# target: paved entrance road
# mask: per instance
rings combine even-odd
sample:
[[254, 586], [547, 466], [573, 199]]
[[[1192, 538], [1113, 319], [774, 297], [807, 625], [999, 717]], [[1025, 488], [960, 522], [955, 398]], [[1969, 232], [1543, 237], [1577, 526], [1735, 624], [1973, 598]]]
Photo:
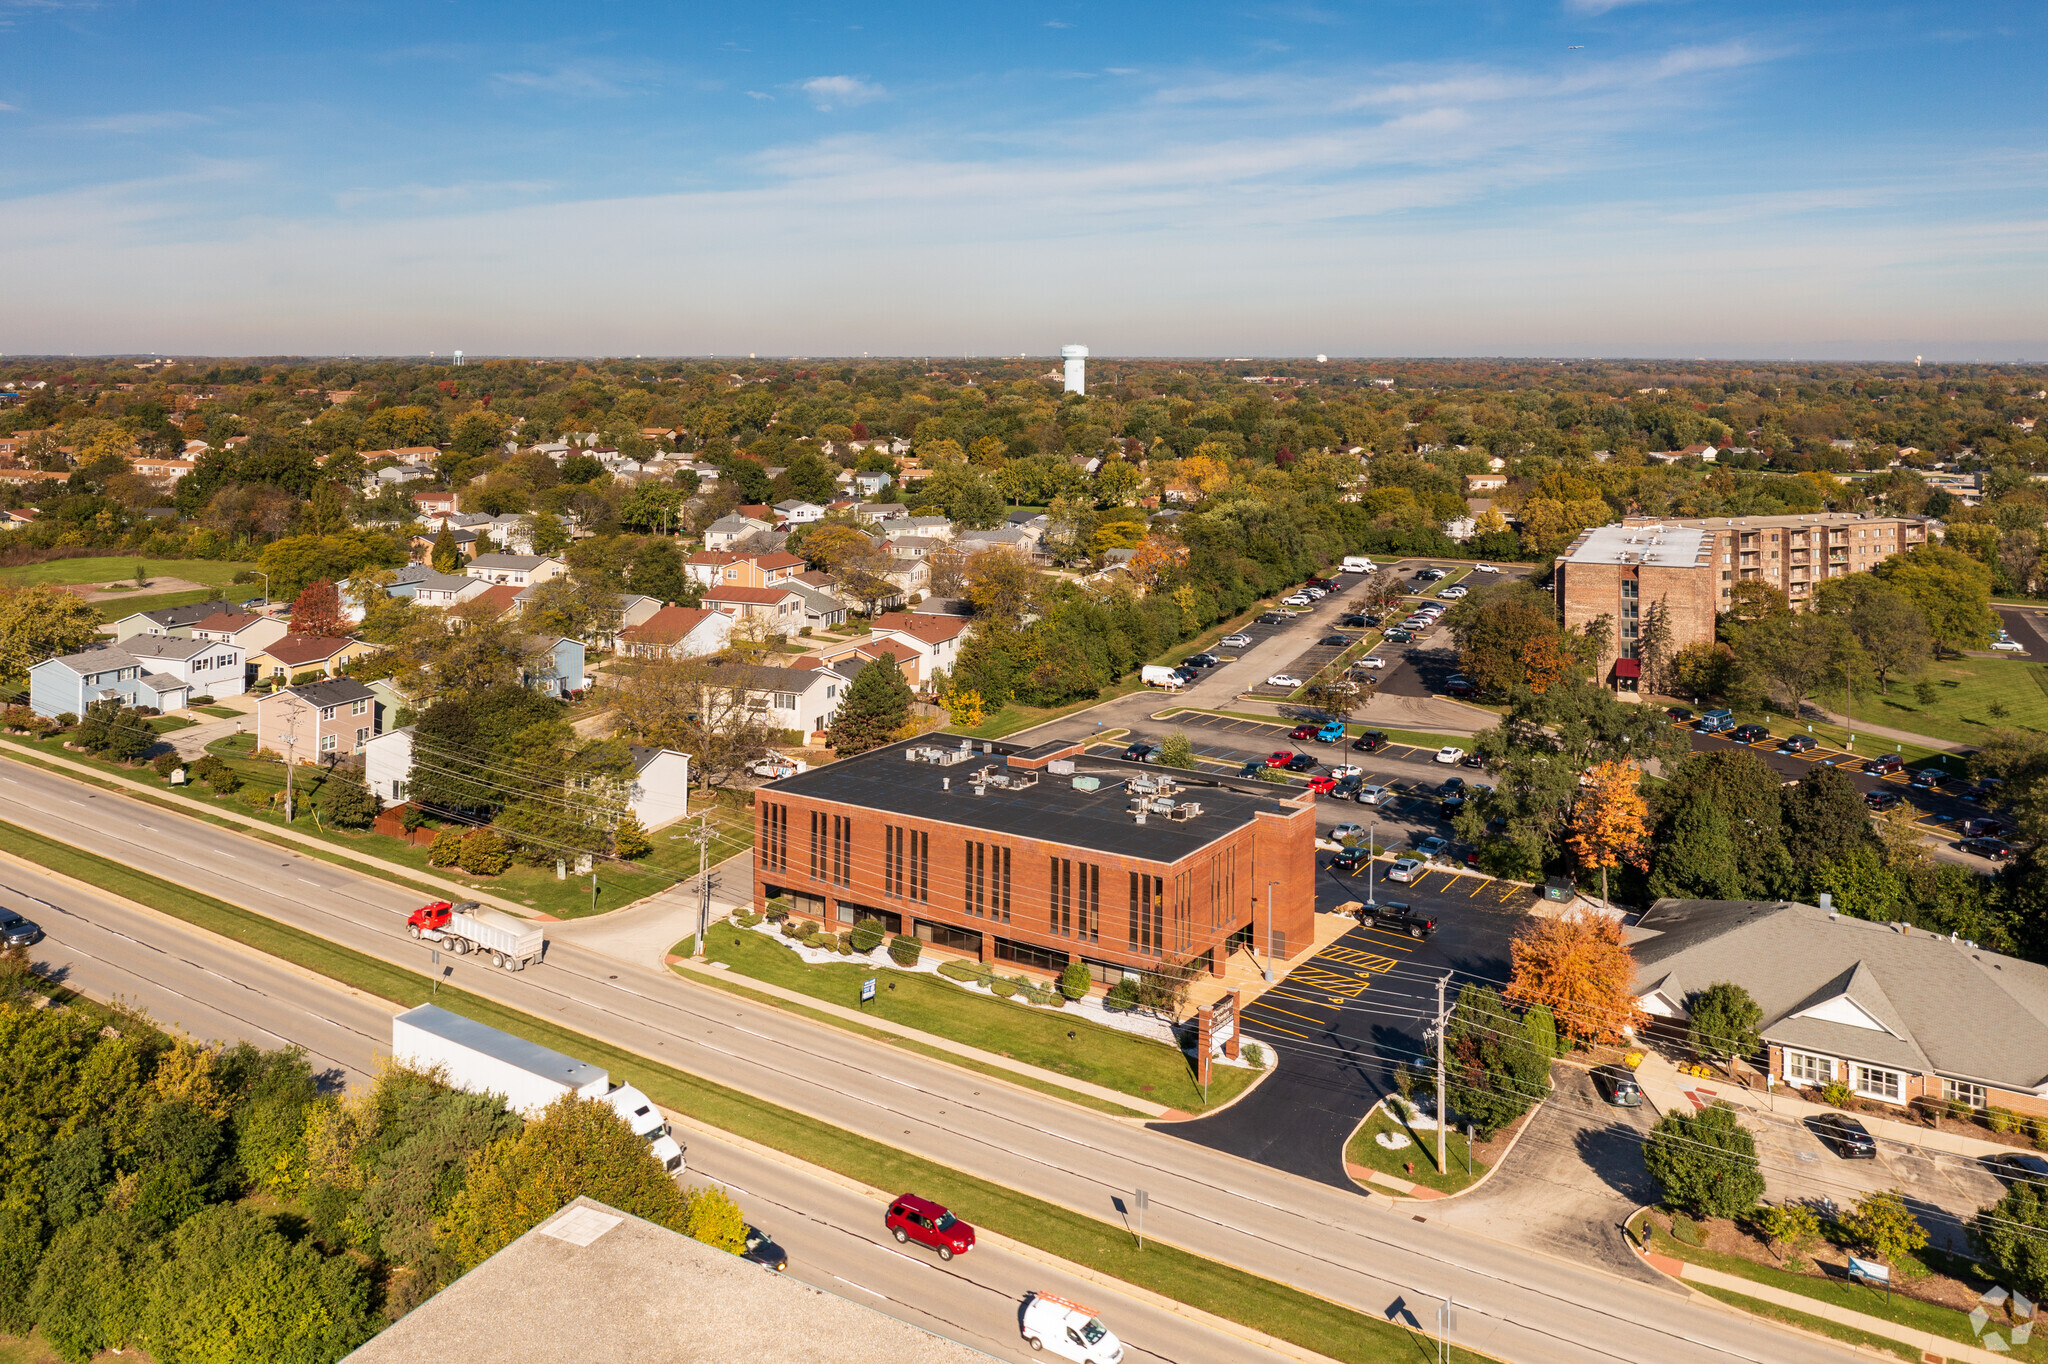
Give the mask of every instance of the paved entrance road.
[[[516, 975], [468, 960], [453, 965], [454, 983], [597, 1037], [1003, 1184], [1107, 1219], [1135, 1187], [1151, 1191], [1147, 1233], [1365, 1311], [1393, 1316], [1453, 1294], [1462, 1305], [1457, 1343], [1527, 1364], [1658, 1361], [1851, 1360], [1857, 1356], [1645, 1286], [1394, 1212], [1361, 1196], [1222, 1154], [1166, 1132], [1112, 1119], [677, 979], [564, 944], [550, 948], [546, 962]], [[0, 817], [241, 904], [376, 956], [419, 969], [424, 951], [402, 931], [415, 894], [11, 761], [0, 768]]]

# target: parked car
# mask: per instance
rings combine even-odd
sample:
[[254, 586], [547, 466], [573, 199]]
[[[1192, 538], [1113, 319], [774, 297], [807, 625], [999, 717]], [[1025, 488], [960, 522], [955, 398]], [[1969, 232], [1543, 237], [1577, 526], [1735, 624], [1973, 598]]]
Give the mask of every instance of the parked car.
[[1466, 783], [1463, 777], [1454, 775], [1442, 782], [1435, 793], [1440, 797], [1446, 797], [1462, 791]]
[[943, 1205], [906, 1193], [893, 1202], [885, 1215], [885, 1226], [899, 1243], [911, 1241], [936, 1250], [942, 1260], [950, 1260], [954, 1255], [965, 1253], [975, 1245], [976, 1234], [972, 1226], [958, 1219]]
[[1937, 768], [1924, 768], [1912, 774], [1911, 786], [1916, 789], [1927, 790], [1937, 790], [1949, 780], [1946, 772]]
[[788, 1254], [766, 1233], [751, 1225], [745, 1225], [745, 1247], [741, 1258], [779, 1272], [786, 1271], [788, 1266]]
[[1304, 773], [1312, 770], [1319, 764], [1319, 760], [1312, 754], [1307, 752], [1296, 752], [1284, 766], [1286, 770], [1298, 773]]
[[1241, 778], [1256, 778], [1266, 765], [1262, 760], [1253, 759], [1244, 763], [1236, 775]]
[[1897, 753], [1889, 755], [1880, 755], [1866, 763], [1864, 770], [1872, 775], [1885, 775], [1901, 771], [1904, 765], [1901, 757]]
[[1298, 688], [1304, 685], [1302, 681], [1290, 674], [1282, 673], [1270, 676], [1266, 681], [1266, 685], [1276, 687], [1283, 687], [1291, 689]]
[[1449, 796], [1439, 797], [1439, 817], [1445, 820], [1449, 820], [1456, 816], [1464, 807], [1466, 803], [1466, 798], [1463, 793], [1455, 793]]
[[1866, 806], [1873, 812], [1882, 813], [1895, 808], [1903, 803], [1903, 797], [1893, 791], [1880, 790], [1867, 793], [1864, 798]]
[[1732, 730], [1737, 726], [1731, 711], [1725, 709], [1709, 710], [1702, 715], [1696, 725], [1696, 731], [1704, 733], [1718, 733]]
[[1221, 660], [1211, 653], [1203, 652], [1191, 656], [1184, 661], [1183, 666], [1206, 668], [1217, 666]]
[[1461, 599], [1468, 595], [1468, 591], [1464, 586], [1453, 586], [1442, 590], [1439, 595], [1442, 599], [1451, 600]]
[[1476, 754], [1468, 754], [1458, 763], [1461, 767], [1472, 769], [1484, 769], [1484, 759]]
[[1294, 727], [1289, 734], [1290, 740], [1301, 741], [1311, 738], [1319, 732], [1320, 726], [1314, 723], [1303, 723]]
[[1387, 878], [1393, 881], [1407, 883], [1426, 870], [1426, 863], [1419, 858], [1411, 857], [1403, 857], [1395, 860], [1387, 873]]
[[1218, 643], [1222, 646], [1232, 648], [1245, 648], [1251, 645], [1252, 639], [1247, 633], [1238, 632], [1223, 637]]
[[1366, 731], [1355, 738], [1350, 746], [1353, 750], [1370, 753], [1385, 747], [1388, 741], [1386, 734], [1376, 731]]
[[1387, 660], [1376, 655], [1369, 654], [1357, 660], [1354, 666], [1358, 668], [1376, 670], [1385, 669]]
[[1673, 706], [1667, 709], [1667, 718], [1675, 722], [1691, 722], [1694, 718], [1694, 713], [1690, 708]]
[[1445, 683], [1444, 690], [1447, 695], [1461, 699], [1469, 699], [1478, 696], [1478, 687], [1471, 680], [1461, 677], [1453, 677]]
[[1439, 749], [1434, 756], [1434, 761], [1440, 764], [1451, 765], [1459, 763], [1466, 755], [1466, 751], [1461, 748], [1447, 745]]
[[1326, 722], [1319, 728], [1314, 736], [1317, 742], [1328, 744], [1342, 742], [1346, 734], [1346, 729], [1342, 720], [1331, 720]]
[[1296, 757], [1292, 750], [1277, 750], [1268, 756], [1264, 765], [1269, 768], [1284, 768]]
[[1495, 573], [1500, 570], [1487, 563], [1479, 563], [1474, 566], [1474, 572], [1487, 573]]
[[1780, 746], [1781, 751], [1792, 753], [1802, 753], [1811, 751], [1818, 746], [1815, 739], [1811, 735], [1793, 734], [1784, 739]]
[[2015, 640], [2007, 638], [1992, 641], [1990, 648], [1994, 651], [2014, 653], [2023, 653], [2027, 652], [2026, 646]]
[[1416, 939], [1425, 938], [1435, 931], [1436, 921], [1404, 902], [1389, 901], [1376, 905], [1362, 906], [1355, 912], [1360, 923], [1366, 927], [1382, 927], [1391, 931], [1404, 932]]
[[1308, 788], [1313, 794], [1322, 795], [1333, 795], [1338, 784], [1337, 779], [1331, 776], [1324, 775], [1311, 778], [1307, 784]]
[[268, 606], [267, 598], [259, 597], [246, 600], [240, 604], [244, 612], [252, 612]]
[[1987, 817], [1975, 817], [1966, 821], [1962, 827], [1962, 833], [1967, 837], [2002, 837], [2009, 832], [2009, 827], [2003, 820]]
[[1270, 625], [1285, 624], [1294, 618], [1287, 613], [1269, 611], [1261, 615], [1258, 619], [1258, 623]]
[[29, 947], [42, 940], [44, 935], [39, 926], [11, 909], [0, 908], [0, 942], [9, 947]]
[[1749, 744], [1768, 740], [1771, 736], [1769, 729], [1761, 724], [1750, 723], [1739, 726], [1733, 730], [1730, 736], [1735, 742]]
[[1341, 635], [1333, 634], [1322, 637], [1318, 640], [1319, 645], [1341, 647], [1349, 645], [1352, 641]]
[[1370, 853], [1368, 847], [1362, 844], [1346, 847], [1332, 858], [1329, 867], [1331, 871], [1347, 875], [1356, 875], [1370, 862]]
[[1304, 593], [1296, 593], [1282, 599], [1283, 604], [1298, 607], [1307, 607], [1312, 605], [1313, 599]]
[[1432, 836], [1421, 840], [1415, 844], [1415, 853], [1427, 862], [1438, 861], [1449, 848], [1448, 840], [1441, 837]]
[[1376, 628], [1382, 624], [1384, 618], [1380, 615], [1368, 613], [1362, 617], [1364, 625], [1369, 628]]
[[1330, 837], [1334, 840], [1340, 841], [1348, 837], [1364, 837], [1368, 831], [1365, 826], [1352, 821], [1346, 821], [1338, 824], [1331, 832]]
[[1861, 1122], [1845, 1113], [1827, 1112], [1807, 1119], [1807, 1126], [1822, 1143], [1843, 1159], [1874, 1159], [1877, 1153], [1875, 1140]]
[[1157, 746], [1147, 742], [1140, 741], [1131, 743], [1123, 752], [1122, 757], [1125, 761], [1143, 762], [1156, 762], [1159, 750]]
[[2000, 838], [1986, 836], [1965, 838], [1956, 844], [1959, 850], [1995, 861], [2003, 861], [2011, 859], [2015, 853], [2015, 849]]
[[1398, 643], [1412, 642], [1415, 636], [1409, 629], [1397, 627], [1386, 631], [1383, 638], [1389, 642]]
[[1634, 1075], [1625, 1066], [1605, 1064], [1591, 1069], [1591, 1078], [1600, 1097], [1609, 1105], [1623, 1107], [1639, 1107], [1643, 1101], [1642, 1091]]
[[2007, 1184], [2025, 1181], [2048, 1184], [2048, 1160], [2040, 1155], [2013, 1151], [1999, 1153], [1986, 1161], [1991, 1173]]
[[1341, 779], [1349, 779], [1361, 777], [1363, 773], [1363, 769], [1355, 765], [1342, 763], [1330, 764], [1329, 772], [1332, 776]]
[[1384, 786], [1376, 785], [1366, 785], [1359, 790], [1355, 798], [1358, 803], [1378, 807], [1391, 798], [1394, 793]]
[[1340, 617], [1339, 626], [1354, 628], [1364, 628], [1366, 624], [1366, 616], [1360, 613], [1353, 613]]

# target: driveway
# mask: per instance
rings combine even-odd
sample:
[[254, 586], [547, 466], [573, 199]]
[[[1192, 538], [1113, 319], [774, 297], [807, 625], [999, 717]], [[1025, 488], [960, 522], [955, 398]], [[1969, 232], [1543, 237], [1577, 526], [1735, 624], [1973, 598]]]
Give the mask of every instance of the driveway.
[[1633, 1210], [1660, 1197], [1642, 1159], [1643, 1143], [1657, 1116], [1652, 1108], [1616, 1109], [1600, 1100], [1584, 1067], [1557, 1064], [1552, 1067], [1553, 1095], [1538, 1109], [1498, 1171], [1470, 1194], [1434, 1205], [1432, 1219], [1648, 1282], [1659, 1280], [1627, 1247], [1621, 1228]]

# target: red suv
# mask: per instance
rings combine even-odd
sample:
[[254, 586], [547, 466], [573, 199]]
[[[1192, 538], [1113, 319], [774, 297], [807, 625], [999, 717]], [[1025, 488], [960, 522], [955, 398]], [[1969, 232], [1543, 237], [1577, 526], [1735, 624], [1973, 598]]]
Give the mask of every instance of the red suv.
[[1290, 739], [1297, 741], [1307, 740], [1315, 738], [1320, 729], [1320, 725], [1306, 723], [1296, 726], [1290, 733]]
[[943, 1206], [906, 1193], [892, 1203], [885, 1217], [885, 1224], [899, 1244], [912, 1240], [936, 1250], [942, 1260], [950, 1260], [955, 1254], [967, 1252], [975, 1243], [975, 1232], [972, 1226], [957, 1219]]

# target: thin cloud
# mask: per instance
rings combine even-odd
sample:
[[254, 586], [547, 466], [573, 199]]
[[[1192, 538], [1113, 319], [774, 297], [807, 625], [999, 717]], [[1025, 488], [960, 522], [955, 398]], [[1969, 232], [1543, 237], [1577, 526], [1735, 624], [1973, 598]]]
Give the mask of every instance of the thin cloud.
[[1655, 0], [1564, 0], [1563, 7], [1569, 13], [1585, 16], [1596, 16], [1605, 14], [1614, 10], [1651, 2]]
[[69, 121], [60, 126], [75, 132], [130, 136], [170, 131], [211, 123], [211, 119], [196, 113], [175, 111], [147, 112], [82, 118]]
[[520, 71], [495, 73], [493, 79], [502, 86], [574, 98], [621, 98], [635, 93], [634, 87], [588, 65], [572, 64], [545, 71]]
[[1069, 23], [1064, 21], [1052, 20], [1047, 20], [1043, 26], [1055, 29], [1066, 29], [1073, 26]]
[[752, 99], [772, 102], [773, 96], [764, 92], [749, 90], [744, 92], [747, 96]]
[[818, 110], [829, 111], [836, 107], [850, 108], [886, 98], [888, 92], [881, 86], [848, 75], [834, 75], [813, 78], [802, 83], [800, 88], [809, 96]]
[[345, 210], [376, 204], [397, 202], [429, 207], [468, 207], [482, 201], [513, 195], [533, 195], [545, 193], [556, 187], [547, 181], [472, 181], [439, 186], [418, 184], [384, 187], [373, 187], [339, 191], [334, 196], [336, 205]]

